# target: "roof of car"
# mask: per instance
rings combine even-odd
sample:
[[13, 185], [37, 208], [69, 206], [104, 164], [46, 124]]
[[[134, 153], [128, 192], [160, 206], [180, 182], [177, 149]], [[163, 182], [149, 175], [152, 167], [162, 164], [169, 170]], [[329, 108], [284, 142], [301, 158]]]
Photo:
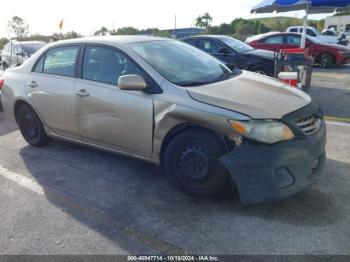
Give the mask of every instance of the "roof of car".
[[196, 36], [192, 36], [183, 38], [183, 40], [194, 38], [217, 38], [215, 39], [229, 37], [231, 36], [223, 35], [194, 35]]
[[296, 35], [300, 36], [301, 35], [300, 33], [290, 32], [268, 32], [268, 33], [256, 35], [257, 36], [253, 36], [247, 39], [248, 42], [250, 42], [262, 39], [266, 37], [277, 35]]
[[86, 37], [67, 40], [64, 40], [56, 42], [58, 44], [83, 43], [90, 43], [119, 44], [123, 45], [124, 44], [129, 44], [141, 42], [157, 41], [172, 40], [168, 38], [155, 37], [151, 36], [133, 35], [128, 35], [126, 36], [102, 36]]

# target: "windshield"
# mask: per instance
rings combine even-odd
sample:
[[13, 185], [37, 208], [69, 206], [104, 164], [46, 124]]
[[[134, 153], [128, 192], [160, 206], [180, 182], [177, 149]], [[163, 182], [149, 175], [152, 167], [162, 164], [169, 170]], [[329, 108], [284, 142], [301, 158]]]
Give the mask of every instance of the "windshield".
[[237, 52], [246, 52], [254, 50], [254, 48], [243, 42], [233, 38], [229, 37], [224, 37], [219, 39], [224, 43], [229, 46]]
[[45, 45], [45, 43], [21, 43], [21, 45], [23, 49], [25, 52], [25, 53], [29, 54], [33, 54]]
[[323, 42], [318, 39], [314, 37], [308, 36], [305, 37], [310, 41], [315, 44], [323, 44]]
[[230, 77], [233, 73], [225, 65], [215, 58], [196, 48], [182, 42], [171, 40], [165, 40], [163, 41], [153, 41], [137, 43], [131, 45], [132, 49], [137, 53], [160, 74], [169, 81], [180, 86], [195, 86], [207, 84], [220, 81]]

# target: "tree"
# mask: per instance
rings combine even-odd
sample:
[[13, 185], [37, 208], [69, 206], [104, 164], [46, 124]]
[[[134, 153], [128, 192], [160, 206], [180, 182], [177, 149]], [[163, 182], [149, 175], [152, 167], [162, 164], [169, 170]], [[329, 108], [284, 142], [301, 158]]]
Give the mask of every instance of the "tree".
[[237, 25], [236, 30], [237, 33], [240, 39], [244, 40], [248, 36], [256, 34], [256, 31], [254, 27], [254, 22], [245, 20], [247, 21], [246, 22], [242, 22]]
[[28, 36], [29, 32], [29, 26], [21, 17], [15, 16], [10, 20], [8, 22], [8, 29], [18, 37], [16, 38], [24, 38]]
[[94, 35], [97, 36], [106, 36], [109, 32], [109, 31], [106, 27], [102, 26], [99, 30], [95, 31]]
[[133, 27], [124, 27], [122, 28], [117, 29], [119, 30], [114, 30], [114, 29], [109, 32], [112, 35], [137, 35], [139, 32], [139, 30]]
[[68, 32], [64, 34], [63, 35], [63, 39], [73, 39], [82, 37], [83, 36], [78, 33], [74, 31], [69, 31], [71, 32]]
[[316, 24], [317, 27], [316, 28], [320, 31], [324, 30], [325, 28], [325, 19], [321, 19], [323, 20], [318, 20]]
[[204, 28], [208, 28], [211, 24], [213, 19], [208, 12], [201, 16], [199, 16], [196, 18], [196, 22], [195, 24], [196, 26], [204, 29]]
[[0, 49], [1, 51], [4, 47], [9, 41], [7, 38], [1, 38], [0, 41]]

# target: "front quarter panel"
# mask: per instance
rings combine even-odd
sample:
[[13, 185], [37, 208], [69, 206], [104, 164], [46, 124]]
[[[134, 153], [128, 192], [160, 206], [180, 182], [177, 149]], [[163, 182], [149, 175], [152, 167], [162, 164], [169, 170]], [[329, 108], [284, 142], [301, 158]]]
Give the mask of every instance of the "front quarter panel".
[[166, 87], [163, 86], [165, 92], [161, 95], [154, 98], [154, 134], [153, 153], [157, 155], [161, 153], [162, 145], [167, 134], [180, 125], [192, 125], [208, 129], [219, 135], [228, 136], [234, 135], [233, 130], [229, 124], [228, 119], [245, 120], [249, 120], [250, 118], [242, 114], [221, 108], [196, 101], [190, 97], [186, 90], [175, 86], [170, 85]]

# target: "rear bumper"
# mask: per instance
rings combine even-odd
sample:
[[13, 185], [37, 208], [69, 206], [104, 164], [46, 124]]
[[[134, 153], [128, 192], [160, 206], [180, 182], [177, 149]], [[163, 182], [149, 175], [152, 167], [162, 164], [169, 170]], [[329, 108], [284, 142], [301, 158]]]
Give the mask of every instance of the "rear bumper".
[[244, 145], [237, 147], [227, 155], [222, 158], [221, 161], [229, 172], [238, 189], [240, 197], [242, 203], [249, 204], [276, 201], [286, 198], [303, 190], [314, 183], [321, 174], [324, 168], [326, 160], [325, 145], [326, 147], [326, 130], [324, 121], [322, 121], [321, 129], [315, 134], [305, 138], [307, 139], [289, 141], [270, 146], [260, 145]]

